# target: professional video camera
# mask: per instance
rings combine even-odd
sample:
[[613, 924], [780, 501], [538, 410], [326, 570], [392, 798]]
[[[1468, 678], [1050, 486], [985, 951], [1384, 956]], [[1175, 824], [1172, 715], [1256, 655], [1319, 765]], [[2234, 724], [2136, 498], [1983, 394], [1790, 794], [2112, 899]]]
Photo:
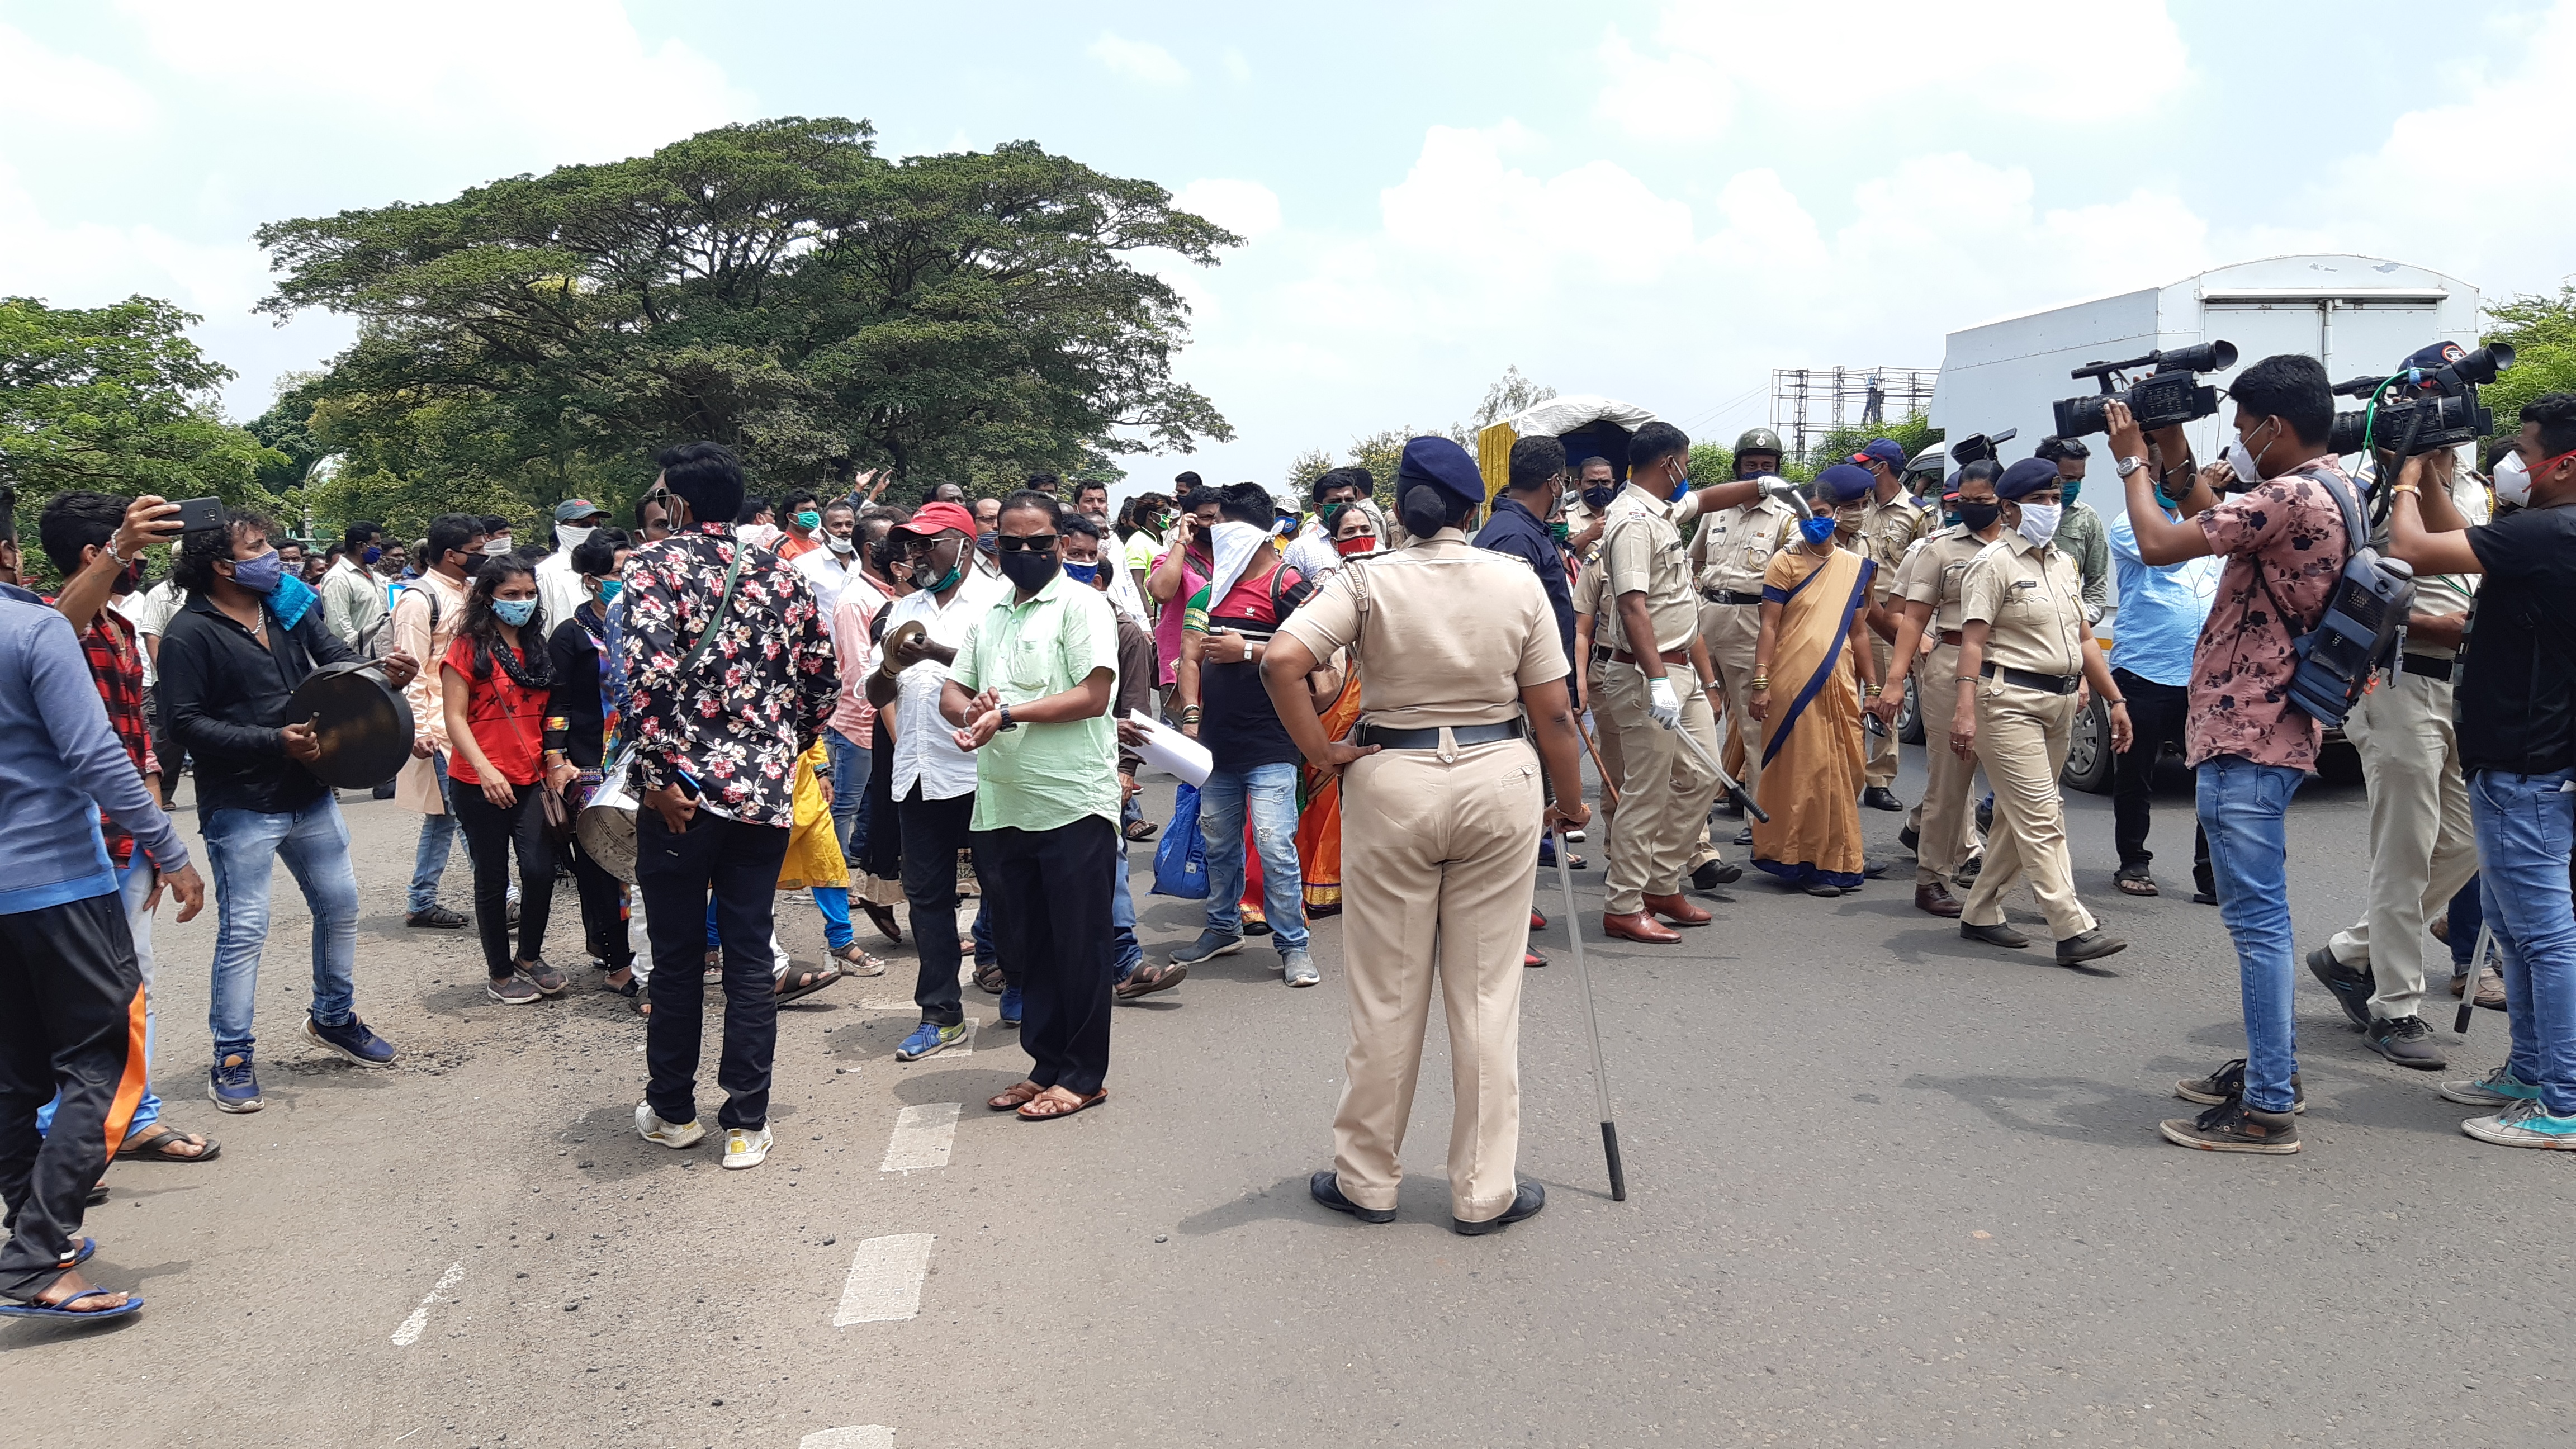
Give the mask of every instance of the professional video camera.
[[2454, 344], [2438, 344], [2411, 355], [2397, 372], [2386, 378], [2359, 377], [2333, 387], [2335, 394], [2370, 400], [2363, 410], [2336, 414], [2328, 445], [2338, 455], [2383, 449], [2403, 459], [2482, 439], [2494, 431], [2492, 411], [2479, 405], [2477, 389], [2514, 365], [2514, 349], [2498, 343], [2469, 352]]
[[2017, 429], [2006, 429], [1993, 435], [1971, 434], [1952, 446], [1950, 453], [1952, 460], [1961, 466], [1981, 460], [1999, 460], [1999, 446], [2017, 437]]
[[[2218, 408], [2217, 388], [2197, 382], [2197, 374], [2233, 368], [2239, 354], [2233, 343], [2218, 340], [2189, 347], [2152, 352], [2141, 357], [2115, 362], [2094, 362], [2070, 371], [2071, 378], [2096, 378], [2100, 393], [2054, 403], [2055, 435], [2063, 439], [2107, 431], [2105, 404], [2115, 399], [2126, 403], [2142, 430], [2151, 431], [2213, 415]], [[2132, 385], [2128, 380], [2128, 371], [2152, 364], [2154, 372]]]

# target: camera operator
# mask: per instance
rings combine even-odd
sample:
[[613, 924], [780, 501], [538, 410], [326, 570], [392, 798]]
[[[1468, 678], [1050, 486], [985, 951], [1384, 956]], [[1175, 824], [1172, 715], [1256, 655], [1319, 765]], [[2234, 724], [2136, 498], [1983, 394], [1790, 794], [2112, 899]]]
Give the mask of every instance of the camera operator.
[[[2292, 992], [2295, 962], [2286, 873], [2288, 802], [2315, 763], [2322, 732], [2316, 720], [2290, 704], [2288, 688], [2298, 663], [2292, 618], [2313, 626], [2351, 549], [2333, 490], [2352, 488], [2328, 448], [2334, 400], [2321, 363], [2304, 355], [2282, 353], [2245, 368], [2233, 385], [2235, 440], [2223, 469], [2251, 490], [2213, 505], [2209, 489], [2223, 468], [2215, 465], [2194, 482], [2177, 522], [2155, 504], [2144, 436], [2125, 402], [2105, 404], [2109, 445], [2126, 488], [2126, 506], [2143, 563], [2156, 567], [2214, 553], [2226, 559], [2215, 600], [2198, 642], [2187, 698], [2186, 761], [2198, 772], [2197, 811], [2208, 837], [2222, 915], [2239, 954], [2248, 1057], [2176, 1087], [2183, 1099], [2212, 1104], [2199, 1118], [2166, 1119], [2159, 1128], [2169, 1141], [2204, 1150], [2282, 1154], [2298, 1151]], [[2181, 457], [2179, 445], [2159, 437], [2168, 465]]]
[[[2425, 980], [2423, 944], [2426, 923], [2477, 873], [2478, 855], [2454, 721], [2455, 659], [2477, 583], [2474, 575], [2421, 573], [2397, 672], [2358, 702], [2343, 727], [2361, 759], [2370, 802], [2370, 896], [2365, 916], [2307, 956], [2307, 963], [2378, 1052], [2400, 1066], [2436, 1071], [2448, 1065], [2421, 1013]], [[2487, 519], [2485, 491], [2466, 473], [2446, 468], [2453, 506], [2474, 525]], [[2375, 460], [2379, 480], [2399, 479], [2403, 460], [2383, 449]], [[2388, 547], [2385, 527], [2376, 545]]]
[[2576, 423], [2576, 392], [2547, 394], [2522, 408], [2516, 452], [2523, 477], [2499, 468], [2498, 495], [2520, 507], [2488, 525], [2469, 525], [2451, 498], [2456, 459], [2447, 449], [2408, 459], [2392, 489], [2391, 551], [2420, 574], [2481, 575], [2476, 624], [2460, 659], [2457, 742], [2477, 837], [2484, 911], [2502, 955], [2512, 1041], [2508, 1063], [2482, 1079], [2444, 1085], [2448, 1099], [2497, 1111], [2461, 1124], [2472, 1138], [2510, 1147], [2576, 1148], [2576, 919], [2571, 919], [2568, 863], [2576, 838], [2576, 646], [2562, 615], [2576, 589]]

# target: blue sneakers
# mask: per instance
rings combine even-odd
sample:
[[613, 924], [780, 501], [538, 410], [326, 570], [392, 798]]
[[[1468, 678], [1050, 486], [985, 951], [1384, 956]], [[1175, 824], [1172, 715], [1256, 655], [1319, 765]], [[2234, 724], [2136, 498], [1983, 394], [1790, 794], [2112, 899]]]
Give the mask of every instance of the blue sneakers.
[[1023, 1017], [1023, 997], [1021, 989], [1015, 985], [1009, 985], [1000, 993], [998, 1025], [1005, 1028], [1016, 1028], [1021, 1024]]
[[2498, 1145], [2567, 1150], [2576, 1149], [2576, 1116], [2552, 1116], [2538, 1099], [2519, 1101], [2497, 1116], [2468, 1119], [2461, 1124], [2463, 1132], [2478, 1140]]
[[1240, 950], [1244, 941], [1243, 934], [1222, 932], [1213, 928], [1205, 928], [1197, 939], [1188, 947], [1173, 953], [1170, 959], [1173, 964], [1184, 966], [1198, 966], [1219, 956], [1231, 954]]
[[2504, 1110], [2524, 1101], [2536, 1101], [2540, 1095], [2538, 1086], [2513, 1077], [2509, 1066], [2499, 1066], [2483, 1077], [2446, 1083], [2438, 1091], [2443, 1098], [2460, 1104]]
[[211, 1068], [207, 1095], [222, 1112], [240, 1114], [258, 1112], [264, 1105], [254, 1070], [251, 1051], [247, 1048], [224, 1056]]
[[941, 1051], [964, 1040], [967, 1031], [964, 1023], [946, 1026], [924, 1020], [898, 1047], [895, 1054], [897, 1061], [913, 1061]]
[[389, 1066], [396, 1058], [396, 1048], [376, 1034], [354, 1013], [346, 1024], [335, 1026], [322, 1026], [309, 1013], [303, 1027], [303, 1034], [307, 1039], [336, 1053], [355, 1064], [367, 1067]]

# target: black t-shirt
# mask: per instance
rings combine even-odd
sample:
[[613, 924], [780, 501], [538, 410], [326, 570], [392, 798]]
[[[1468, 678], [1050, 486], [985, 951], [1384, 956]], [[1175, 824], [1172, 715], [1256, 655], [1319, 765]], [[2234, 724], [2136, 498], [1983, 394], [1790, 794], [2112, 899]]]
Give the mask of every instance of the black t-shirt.
[[[1302, 757], [1266, 692], [1257, 662], [1211, 664], [1203, 662], [1199, 670], [1202, 713], [1199, 740], [1207, 747], [1217, 769], [1242, 773], [1263, 765], [1299, 762]], [[1264, 581], [1230, 590], [1226, 604], [1241, 607], [1239, 601], [1250, 595], [1262, 595], [1246, 614], [1220, 612], [1212, 605], [1206, 622], [1210, 631], [1232, 630], [1265, 645], [1278, 627], [1313, 591], [1297, 572], [1283, 563]]]
[[2484, 569], [2469, 639], [2461, 658], [2462, 679], [2455, 699], [2464, 769], [2536, 774], [2576, 768], [2576, 506], [2516, 511], [2489, 525], [2468, 528], [2466, 537]]
[[557, 625], [547, 641], [554, 682], [548, 714], [567, 719], [567, 759], [578, 768], [589, 769], [601, 767], [604, 744], [604, 714], [601, 690], [601, 665], [596, 638], [584, 622], [593, 616], [587, 604], [581, 613]]

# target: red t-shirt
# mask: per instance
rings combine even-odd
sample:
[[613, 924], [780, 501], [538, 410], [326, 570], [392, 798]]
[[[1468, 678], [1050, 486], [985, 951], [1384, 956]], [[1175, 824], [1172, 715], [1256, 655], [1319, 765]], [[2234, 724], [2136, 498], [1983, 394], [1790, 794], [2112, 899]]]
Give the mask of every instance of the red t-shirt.
[[[474, 739], [495, 769], [512, 785], [530, 785], [540, 779], [544, 717], [551, 692], [522, 688], [495, 659], [487, 678], [474, 678], [473, 640], [461, 637], [452, 643], [442, 663], [469, 683], [468, 720]], [[446, 765], [454, 782], [477, 786], [481, 783], [464, 753], [452, 751]], [[543, 660], [542, 646], [531, 652], [531, 662]]]

